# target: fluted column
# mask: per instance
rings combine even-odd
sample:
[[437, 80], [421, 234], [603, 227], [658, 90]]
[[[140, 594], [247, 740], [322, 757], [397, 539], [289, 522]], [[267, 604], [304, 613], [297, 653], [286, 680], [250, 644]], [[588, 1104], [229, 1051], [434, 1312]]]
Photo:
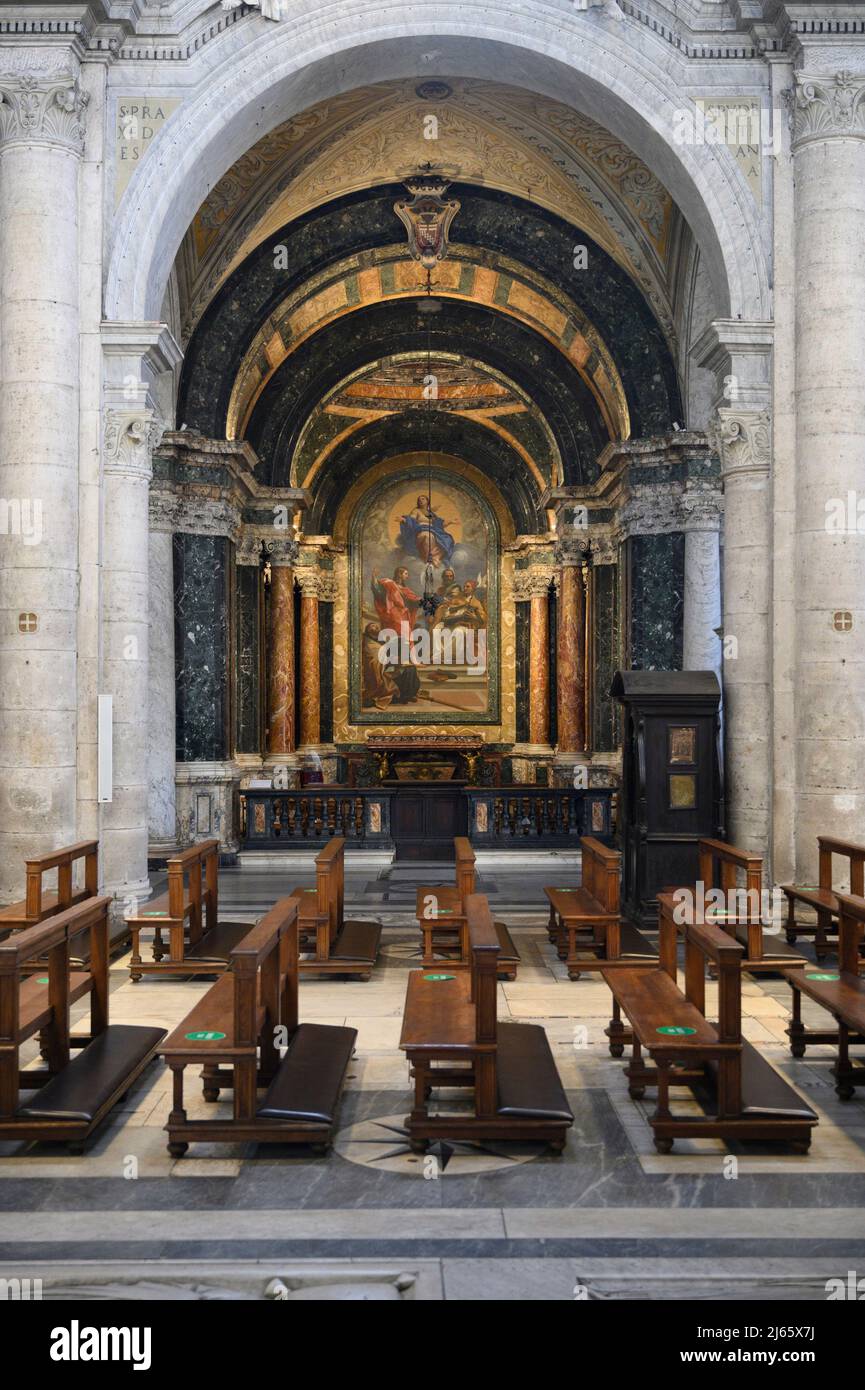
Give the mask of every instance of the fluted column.
[[272, 557], [270, 585], [270, 620], [268, 664], [268, 754], [270, 758], [283, 761], [295, 751], [294, 573], [293, 562], [296, 552], [292, 550]]
[[557, 639], [557, 700], [558, 754], [582, 753], [586, 748], [586, 594], [583, 568], [586, 558], [585, 543], [562, 541], [557, 548], [561, 566], [559, 577]]
[[20, 896], [24, 858], [75, 840], [76, 831], [79, 353], [78, 187], [86, 100], [77, 80], [78, 63], [70, 54], [16, 46], [0, 54], [0, 483], [0, 819], [0, 901]]
[[795, 196], [796, 303], [796, 829], [796, 872], [801, 881], [815, 881], [817, 834], [829, 833], [861, 842], [865, 809], [865, 526], [858, 513], [865, 490], [865, 395], [862, 360], [865, 337], [865, 262], [863, 256], [865, 217], [865, 74], [844, 71], [816, 74], [805, 71], [797, 74], [793, 140]]

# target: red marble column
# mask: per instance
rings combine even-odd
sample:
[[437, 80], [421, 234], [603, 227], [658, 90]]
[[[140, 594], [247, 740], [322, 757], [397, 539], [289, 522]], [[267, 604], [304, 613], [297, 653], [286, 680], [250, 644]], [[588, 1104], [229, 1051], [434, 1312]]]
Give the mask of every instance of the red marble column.
[[301, 599], [300, 624], [299, 686], [300, 746], [317, 745], [320, 741], [320, 665], [318, 608], [319, 596], [305, 587]]
[[295, 747], [294, 711], [295, 703], [294, 640], [294, 571], [290, 566], [274, 565], [271, 572], [270, 599], [270, 640], [268, 686], [268, 753], [274, 755], [293, 752]]
[[557, 701], [558, 753], [578, 753], [586, 750], [586, 645], [585, 636], [586, 622], [585, 591], [580, 558], [567, 557], [560, 572], [557, 635]]
[[530, 694], [529, 715], [529, 743], [536, 745], [546, 745], [549, 741], [550, 685], [549, 615], [549, 580], [540, 577], [534, 584], [530, 599], [529, 685]]

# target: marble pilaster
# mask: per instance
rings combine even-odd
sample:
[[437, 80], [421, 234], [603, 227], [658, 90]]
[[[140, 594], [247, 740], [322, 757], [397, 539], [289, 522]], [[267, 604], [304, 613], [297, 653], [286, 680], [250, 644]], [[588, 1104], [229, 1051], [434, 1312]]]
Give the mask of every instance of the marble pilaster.
[[79, 369], [79, 177], [87, 96], [78, 83], [78, 61], [71, 52], [17, 46], [0, 53], [0, 242], [3, 268], [0, 287], [0, 717], [0, 902], [20, 896], [24, 857], [76, 839]]
[[717, 518], [708, 518], [705, 527], [688, 529], [685, 534], [684, 575], [684, 600], [682, 666], [683, 670], [713, 670], [721, 676], [721, 643], [719, 633], [721, 622], [720, 540]]
[[148, 695], [148, 839], [153, 847], [176, 843], [177, 821], [175, 779], [176, 734], [175, 683], [175, 651], [173, 545], [172, 532], [164, 529], [151, 529], [149, 540], [149, 606], [150, 628]]

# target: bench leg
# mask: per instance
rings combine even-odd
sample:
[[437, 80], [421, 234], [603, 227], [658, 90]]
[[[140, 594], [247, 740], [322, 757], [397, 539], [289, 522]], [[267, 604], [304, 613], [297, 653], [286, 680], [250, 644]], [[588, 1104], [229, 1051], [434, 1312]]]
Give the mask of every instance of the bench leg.
[[610, 1055], [615, 1058], [621, 1058], [624, 1053], [624, 1048], [627, 1035], [627, 1030], [622, 1022], [621, 1011], [618, 1001], [614, 997], [612, 1006], [613, 1010], [612, 1015], [607, 1031]]
[[839, 1020], [838, 1039], [838, 1057], [834, 1069], [836, 1081], [836, 1092], [839, 1098], [844, 1101], [852, 1099], [855, 1094], [855, 1086], [851, 1079], [853, 1075], [854, 1069], [849, 1056], [849, 1029], [843, 1021]]
[[[669, 1107], [669, 1080], [670, 1062], [657, 1062], [657, 1101], [655, 1113], [652, 1117], [652, 1123], [659, 1121], [668, 1121], [672, 1119]], [[672, 1137], [659, 1135], [655, 1132], [654, 1143], [657, 1153], [666, 1154], [672, 1152], [674, 1142]]]
[[829, 950], [829, 944], [827, 939], [828, 931], [831, 925], [831, 916], [824, 912], [818, 911], [815, 935], [815, 954], [818, 962], [825, 960]]
[[413, 1124], [421, 1123], [427, 1119], [428, 1115], [427, 1104], [431, 1091], [431, 1067], [428, 1062], [420, 1061], [415, 1061], [413, 1065], [414, 1087], [414, 1103], [412, 1111], [406, 1120], [406, 1127], [409, 1132], [409, 1144], [412, 1151], [418, 1153], [426, 1152], [427, 1140], [415, 1140], [411, 1135]]
[[791, 1055], [795, 1058], [800, 1058], [805, 1055], [806, 1047], [805, 1037], [806, 1033], [801, 1016], [801, 991], [791, 985], [792, 1003], [791, 1019], [787, 1030], [790, 1041]]
[[788, 914], [786, 928], [786, 939], [788, 944], [795, 945], [797, 937], [794, 902], [792, 898], [788, 896]]
[[170, 1140], [172, 1124], [178, 1126], [186, 1123], [187, 1118], [183, 1102], [183, 1088], [185, 1064], [175, 1064], [169, 1063], [173, 1076], [173, 1107], [168, 1119], [169, 1141], [167, 1147], [170, 1155], [177, 1158], [182, 1157], [188, 1148], [188, 1143]]
[[204, 1101], [215, 1102], [219, 1100], [220, 1088], [218, 1082], [219, 1068], [218, 1064], [204, 1064], [201, 1075]]
[[632, 1059], [625, 1068], [625, 1075], [628, 1081], [628, 1092], [631, 1099], [640, 1101], [645, 1095], [646, 1083], [655, 1084], [658, 1074], [644, 1065], [641, 1045], [638, 1038], [634, 1035], [633, 1042]]
[[153, 960], [158, 963], [163, 959], [165, 954], [161, 931], [161, 927], [156, 926], [152, 946]]

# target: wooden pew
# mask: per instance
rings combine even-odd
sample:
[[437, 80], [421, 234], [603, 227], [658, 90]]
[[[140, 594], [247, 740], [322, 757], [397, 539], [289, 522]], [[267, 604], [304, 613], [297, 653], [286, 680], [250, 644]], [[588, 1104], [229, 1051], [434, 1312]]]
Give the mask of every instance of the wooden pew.
[[[214, 975], [228, 969], [231, 950], [252, 928], [253, 923], [220, 923], [218, 919], [218, 868], [219, 842], [215, 838], [198, 843], [167, 860], [168, 887], [166, 892], [141, 904], [126, 920], [132, 937], [130, 979], [135, 984], [145, 975]], [[153, 960], [143, 960], [141, 953], [141, 933], [142, 929], [154, 929]], [[168, 935], [167, 954], [162, 932]]]
[[[573, 1119], [543, 1027], [498, 1021], [496, 1007], [499, 940], [486, 897], [473, 893], [464, 900], [471, 968], [444, 972], [424, 970], [409, 972], [400, 1048], [407, 1054], [415, 1089], [414, 1108], [406, 1121], [412, 1149], [421, 1153], [431, 1140], [508, 1139], [548, 1143], [554, 1152], [562, 1152]], [[449, 1086], [471, 1087], [474, 1113], [430, 1114], [429, 1105], [432, 1090]]]
[[[838, 1054], [833, 1068], [839, 1099], [852, 1099], [856, 1085], [865, 1085], [865, 1065], [850, 1058], [850, 1044], [865, 1044], [865, 980], [860, 973], [861, 951], [865, 929], [865, 896], [838, 893], [839, 948], [838, 971], [806, 968], [784, 972], [792, 990], [793, 1010], [788, 1032], [793, 1057], [803, 1057], [808, 1043], [829, 1043], [837, 1046]], [[803, 993], [834, 1017], [838, 1029], [829, 1031], [806, 1029], [802, 1021], [801, 1002]]]
[[[91, 897], [11, 936], [0, 945], [0, 1139], [63, 1141], [76, 1153], [151, 1060], [165, 1029], [109, 1024], [108, 962], [110, 896]], [[39, 1033], [46, 1066], [38, 1069], [20, 1069], [20, 1045]], [[90, 1028], [86, 1034], [70, 1033], [70, 1006], [88, 994], [90, 998]], [[87, 970], [73, 969], [71, 947], [85, 932], [88, 937]], [[44, 961], [44, 974], [21, 974], [31, 961]]]
[[[793, 945], [800, 936], [814, 936], [817, 961], [824, 959], [831, 945], [837, 944], [837, 937], [830, 943], [829, 937], [836, 934], [839, 912], [838, 895], [833, 872], [833, 856], [847, 860], [850, 895], [865, 897], [865, 846], [827, 836], [818, 836], [819, 862], [819, 882], [817, 887], [787, 885], [781, 886], [788, 903], [788, 917], [786, 925], [786, 940]], [[801, 922], [796, 919], [796, 903], [813, 911], [817, 919], [813, 922]]]
[[[763, 876], [762, 857], [715, 839], [702, 839], [698, 842], [699, 862], [699, 878], [706, 898], [714, 890], [720, 890], [729, 906], [724, 908], [707, 907], [702, 919], [726, 930], [746, 948], [740, 962], [742, 970], [751, 973], [779, 973], [786, 967], [805, 966], [806, 960], [780, 937], [779, 930], [767, 931], [762, 908]], [[690, 891], [697, 897], [697, 884]]]
[[[741, 1034], [741, 975], [745, 948], [728, 930], [684, 911], [673, 893], [659, 893], [659, 965], [602, 970], [618, 1009], [609, 1029], [611, 1053], [623, 1030], [616, 1031], [616, 1018], [623, 1012], [631, 1024], [632, 1057], [625, 1069], [631, 1098], [641, 1100], [647, 1086], [657, 1087], [657, 1107], [650, 1119], [657, 1151], [669, 1154], [675, 1139], [711, 1137], [725, 1140], [788, 1142], [797, 1152], [807, 1152], [816, 1116], [791, 1086]], [[669, 1093], [672, 1086], [688, 1086], [705, 1110], [700, 1116], [672, 1114]], [[718, 1019], [708, 1019], [705, 998], [706, 965], [710, 964], [718, 974]], [[684, 991], [677, 984], [677, 941], [680, 933], [685, 941]], [[652, 1068], [644, 1063], [644, 1050], [656, 1065]]]
[[[616, 960], [631, 961], [638, 959], [656, 962], [658, 953], [633, 924], [622, 919], [620, 913], [620, 889], [621, 855], [592, 837], [582, 837], [581, 841], [582, 883], [579, 888], [545, 887], [544, 892], [550, 904], [548, 932], [551, 941], [556, 945], [559, 958], [567, 962], [568, 975], [571, 980], [578, 980], [583, 970], [598, 970]], [[579, 953], [594, 952], [594, 958]]]
[[[19, 930], [35, 924], [87, 898], [94, 897], [98, 890], [98, 840], [80, 842], [25, 861], [26, 880], [25, 899], [0, 908], [0, 940], [9, 930]], [[57, 892], [45, 892], [44, 875], [57, 870]], [[83, 883], [76, 887], [74, 881], [77, 861], [83, 861]]]
[[[465, 906], [466, 899], [476, 891], [476, 857], [468, 837], [454, 837], [456, 883], [418, 887], [416, 894], [416, 913], [422, 932], [424, 965], [432, 968], [438, 956], [469, 964], [469, 954]], [[494, 926], [499, 941], [500, 951], [498, 964], [499, 978], [515, 981], [520, 958], [507, 926], [501, 922], [495, 922]]]
[[[231, 952], [229, 973], [220, 977], [160, 1048], [173, 1074], [173, 1107], [166, 1126], [169, 1154], [182, 1157], [191, 1142], [307, 1143], [320, 1152], [328, 1148], [337, 1117], [340, 1095], [357, 1036], [356, 1029], [298, 1022], [298, 901], [295, 896], [280, 899]], [[214, 1119], [189, 1119], [184, 1108], [184, 1072], [187, 1065], [201, 1063], [204, 1100], [217, 1101], [221, 1088], [233, 1091], [233, 1115]], [[280, 1057], [277, 1030], [283, 1030], [287, 1051]]]
[[299, 963], [302, 973], [346, 975], [368, 981], [377, 958], [382, 928], [379, 922], [344, 919], [344, 864], [345, 838], [335, 836], [316, 857], [316, 888], [298, 887], [292, 889], [292, 896], [299, 898], [301, 950], [311, 955]]

